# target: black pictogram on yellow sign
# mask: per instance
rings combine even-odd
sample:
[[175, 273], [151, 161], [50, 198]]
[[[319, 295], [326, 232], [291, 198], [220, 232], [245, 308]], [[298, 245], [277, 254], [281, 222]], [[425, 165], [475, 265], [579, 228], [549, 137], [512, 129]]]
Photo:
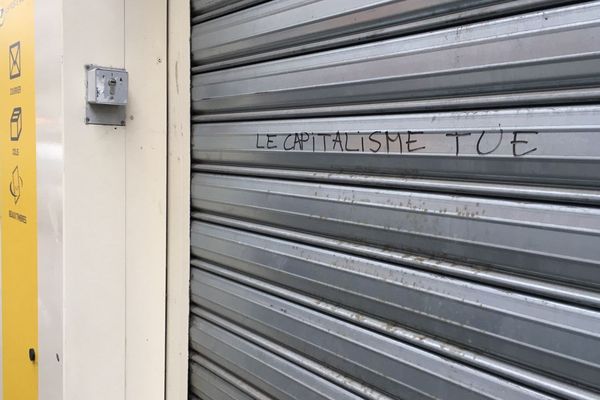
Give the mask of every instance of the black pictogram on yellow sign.
[[17, 204], [21, 196], [21, 191], [23, 184], [23, 180], [19, 172], [18, 165], [13, 171], [12, 175], [12, 179], [9, 186], [9, 189], [15, 203], [16, 204]]
[[17, 78], [21, 76], [21, 54], [20, 41], [13, 44], [9, 46], [9, 72], [11, 80]]
[[10, 120], [10, 135], [11, 141], [18, 141], [20, 137], [22, 130], [22, 111], [21, 107], [17, 107], [13, 109], [13, 111]]

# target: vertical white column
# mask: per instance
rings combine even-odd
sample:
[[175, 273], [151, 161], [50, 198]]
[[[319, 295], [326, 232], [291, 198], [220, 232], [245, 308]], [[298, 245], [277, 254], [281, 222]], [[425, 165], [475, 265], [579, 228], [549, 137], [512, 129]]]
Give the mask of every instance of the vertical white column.
[[125, 66], [129, 73], [129, 97], [126, 142], [126, 170], [126, 242], [127, 246], [126, 265], [126, 399], [164, 400], [165, 362], [166, 247], [167, 200], [166, 195], [167, 177], [167, 0], [125, 0]]
[[116, 400], [125, 399], [125, 317], [126, 237], [126, 128], [118, 127], [85, 125], [85, 81], [84, 64], [95, 64], [111, 67], [123, 67], [125, 50], [124, 41], [124, 0], [63, 0], [63, 44], [64, 170], [64, 343], [64, 400]]
[[189, 316], [190, 242], [189, 236], [190, 222], [190, 171], [191, 167], [190, 120], [190, 20], [190, 2], [183, 0], [169, 1], [169, 73], [168, 98], [169, 102], [168, 113], [169, 122], [168, 131], [168, 236], [167, 315], [166, 400], [187, 400], [188, 379], [188, 320]]
[[63, 138], [64, 130], [63, 105], [63, 69], [62, 0], [47, 0], [35, 2], [36, 121], [37, 208], [38, 222], [38, 346], [39, 374], [38, 379], [40, 400], [63, 400], [63, 363], [64, 359], [63, 340], [63, 216], [64, 184], [63, 180], [64, 164]]

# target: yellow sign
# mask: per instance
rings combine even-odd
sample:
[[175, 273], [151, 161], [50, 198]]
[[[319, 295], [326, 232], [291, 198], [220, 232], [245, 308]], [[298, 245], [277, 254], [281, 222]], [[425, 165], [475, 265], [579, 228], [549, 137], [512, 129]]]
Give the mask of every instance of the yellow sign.
[[2, 346], [3, 400], [38, 400], [38, 371], [37, 244], [36, 146], [34, 36], [34, 0], [0, 0], [0, 202], [2, 237]]

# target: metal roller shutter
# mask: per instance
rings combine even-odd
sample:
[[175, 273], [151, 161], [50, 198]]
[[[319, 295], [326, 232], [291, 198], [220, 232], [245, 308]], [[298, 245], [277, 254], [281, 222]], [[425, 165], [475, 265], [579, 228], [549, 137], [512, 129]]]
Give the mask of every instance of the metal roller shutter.
[[190, 398], [207, 400], [236, 399], [600, 399], [600, 5], [600, 1], [499, 0], [352, 0], [196, 1], [192, 1], [192, 254], [190, 344]]

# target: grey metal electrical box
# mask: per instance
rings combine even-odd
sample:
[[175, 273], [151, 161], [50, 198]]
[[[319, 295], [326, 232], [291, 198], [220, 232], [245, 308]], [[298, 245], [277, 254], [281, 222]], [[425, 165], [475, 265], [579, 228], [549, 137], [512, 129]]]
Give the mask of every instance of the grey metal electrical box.
[[123, 69], [103, 67], [90, 65], [85, 67], [87, 71], [86, 90], [86, 124], [113, 125], [125, 125], [126, 107], [128, 100], [128, 75], [127, 71]]
[[128, 97], [128, 74], [125, 70], [119, 69], [113, 69], [94, 67], [87, 71], [87, 80], [88, 84], [87, 93], [89, 103], [111, 105], [126, 105]]

